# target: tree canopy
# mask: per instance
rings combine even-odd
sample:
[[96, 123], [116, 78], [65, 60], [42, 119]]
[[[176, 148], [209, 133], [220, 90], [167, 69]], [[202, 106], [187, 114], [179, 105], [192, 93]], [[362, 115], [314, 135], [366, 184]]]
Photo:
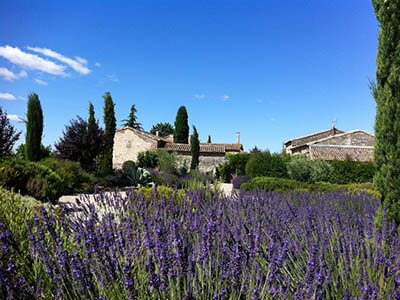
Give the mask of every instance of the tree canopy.
[[11, 124], [5, 112], [3, 112], [1, 105], [0, 108], [0, 157], [7, 155], [9, 155], [12, 153], [12, 149], [15, 143], [19, 138], [21, 132], [17, 132], [16, 128]]
[[153, 125], [150, 131], [150, 133], [155, 134], [156, 136], [157, 130], [160, 137], [166, 137], [169, 135], [174, 133], [174, 129], [172, 125], [170, 123], [166, 122], [167, 123], [158, 123], [155, 125]]
[[129, 115], [127, 119], [122, 120], [123, 123], [122, 126], [128, 126], [135, 129], [142, 130], [143, 130], [142, 125], [142, 124], [137, 122], [137, 118], [136, 113], [137, 111], [135, 107], [135, 103], [131, 106], [131, 110]]
[[41, 144], [43, 129], [43, 114], [40, 101], [38, 96], [35, 92], [28, 95], [27, 113], [26, 130], [26, 144], [25, 148], [26, 154], [26, 159], [33, 161], [37, 161], [41, 159]]
[[185, 106], [181, 106], [178, 110], [176, 117], [175, 124], [174, 122], [175, 127], [174, 134], [174, 141], [175, 143], [179, 143], [188, 144], [189, 130], [188, 119], [188, 115]]

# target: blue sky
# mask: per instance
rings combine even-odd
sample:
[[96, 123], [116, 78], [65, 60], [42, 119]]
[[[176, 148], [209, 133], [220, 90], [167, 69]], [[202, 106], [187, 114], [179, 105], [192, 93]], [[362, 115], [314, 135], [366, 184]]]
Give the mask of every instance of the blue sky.
[[[334, 118], [338, 128], [345, 130], [362, 129], [373, 133], [376, 105], [368, 86], [368, 78], [375, 79], [378, 24], [370, 1], [358, 0], [222, 1], [149, 1], [6, 1], [0, 1], [0, 104], [12, 118], [26, 115], [27, 95], [35, 91], [41, 100], [44, 116], [44, 145], [53, 145], [61, 136], [66, 124], [78, 115], [87, 118], [89, 101], [94, 103], [97, 118], [102, 123], [104, 102], [102, 97], [106, 91], [110, 92], [114, 101], [118, 126], [128, 116], [131, 105], [136, 104], [138, 120], [147, 131], [158, 122], [174, 122], [178, 106], [185, 105], [189, 115], [189, 126], [196, 125], [203, 143], [210, 134], [213, 142], [235, 143], [237, 130], [241, 133], [241, 141], [247, 151], [256, 144], [259, 148], [280, 151], [283, 141], [330, 128]], [[24, 132], [24, 124], [13, 121], [16, 127]], [[19, 142], [24, 142], [24, 133]]]

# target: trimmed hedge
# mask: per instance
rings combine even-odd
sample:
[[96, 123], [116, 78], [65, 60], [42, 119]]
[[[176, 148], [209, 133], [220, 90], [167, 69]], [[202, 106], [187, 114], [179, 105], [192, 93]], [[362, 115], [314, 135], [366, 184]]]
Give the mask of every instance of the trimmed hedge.
[[326, 191], [343, 190], [343, 189], [353, 193], [359, 193], [365, 191], [374, 195], [379, 198], [380, 196], [371, 183], [357, 184], [358, 183], [345, 185], [326, 183], [328, 182], [319, 182], [312, 184], [304, 182], [295, 181], [295, 180], [279, 178], [267, 177], [256, 177], [245, 183], [241, 184], [241, 189], [248, 191], [256, 189], [261, 190], [271, 191], [283, 193], [293, 191], [321, 192]]
[[271, 154], [270, 152], [263, 152], [259, 153], [252, 154], [246, 165], [245, 170], [246, 175], [252, 178], [263, 176], [281, 178], [288, 178], [287, 168], [286, 165], [289, 158], [280, 154], [276, 153]]

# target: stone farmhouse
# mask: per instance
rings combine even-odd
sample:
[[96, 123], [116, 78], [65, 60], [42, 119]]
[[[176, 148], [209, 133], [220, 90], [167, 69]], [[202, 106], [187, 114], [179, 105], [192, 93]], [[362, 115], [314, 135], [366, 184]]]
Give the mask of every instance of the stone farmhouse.
[[[173, 143], [173, 136], [168, 136], [167, 138], [163, 138], [156, 135], [129, 127], [125, 127], [116, 131], [114, 139], [113, 158], [113, 168], [118, 169], [122, 168], [123, 163], [128, 160], [137, 161], [138, 153], [149, 150], [158, 150], [172, 152], [176, 152], [181, 159], [181, 163], [185, 162], [189, 168], [191, 161], [191, 153], [190, 144]], [[243, 146], [240, 142], [240, 133], [237, 133], [237, 140], [235, 144], [207, 143], [200, 143], [199, 169], [201, 172], [210, 173], [214, 172], [217, 166], [226, 161], [225, 154], [229, 152], [233, 154], [243, 152]]]
[[373, 155], [375, 138], [374, 135], [365, 131], [358, 129], [351, 131], [345, 132], [334, 127], [330, 129], [290, 140], [284, 143], [283, 147], [283, 151], [290, 155], [305, 154], [312, 160], [321, 159], [332, 161], [333, 160], [340, 160], [342, 161], [348, 158], [355, 161], [373, 161]]

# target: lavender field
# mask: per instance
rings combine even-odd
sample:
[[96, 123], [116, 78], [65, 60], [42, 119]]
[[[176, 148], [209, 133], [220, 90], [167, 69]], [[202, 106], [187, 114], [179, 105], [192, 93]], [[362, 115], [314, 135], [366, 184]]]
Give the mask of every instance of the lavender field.
[[24, 267], [13, 262], [23, 245], [18, 245], [2, 223], [0, 241], [2, 248], [0, 270], [1, 291], [11, 299], [27, 298], [40, 299], [253, 299], [400, 299], [400, 232], [384, 220], [381, 228], [374, 225], [380, 202], [366, 193], [354, 195], [340, 191], [322, 194], [294, 193], [288, 195], [260, 192], [243, 193], [225, 196], [198, 189], [194, 192], [187, 192], [185, 199], [161, 196], [155, 189], [149, 198], [130, 189], [124, 198], [118, 193], [108, 196], [100, 193], [96, 198], [96, 206], [82, 198], [78, 207], [64, 207], [60, 209], [43, 209], [28, 225], [27, 258], [31, 271], [29, 276], [19, 270]]

